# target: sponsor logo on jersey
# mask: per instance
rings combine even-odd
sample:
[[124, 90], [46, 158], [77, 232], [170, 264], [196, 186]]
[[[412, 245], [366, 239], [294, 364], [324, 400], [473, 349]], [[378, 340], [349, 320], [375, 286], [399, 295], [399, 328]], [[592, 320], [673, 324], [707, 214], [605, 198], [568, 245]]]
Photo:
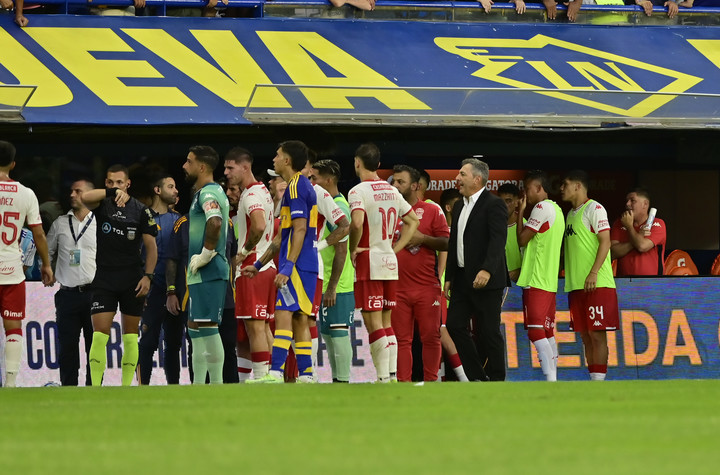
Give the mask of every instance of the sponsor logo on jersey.
[[0, 191], [12, 192], [16, 192], [18, 191], [17, 186], [17, 184], [11, 183], [0, 183]]
[[386, 256], [382, 258], [382, 262], [383, 266], [390, 270], [395, 270], [397, 267], [397, 262], [394, 256]]
[[123, 220], [127, 219], [126, 218], [126, 216], [121, 212], [123, 211], [117, 211], [110, 217]]
[[14, 312], [7, 309], [3, 311], [3, 317], [8, 318], [23, 318], [23, 312]]
[[11, 275], [13, 274], [15, 270], [15, 266], [10, 265], [6, 264], [2, 264], [1, 266], [0, 264], [0, 274], [5, 275]]
[[104, 222], [102, 225], [101, 229], [103, 233], [107, 234], [111, 232], [112, 231], [112, 227], [109, 222]]
[[601, 322], [598, 320], [596, 320], [593, 325], [594, 326], [602, 326]]

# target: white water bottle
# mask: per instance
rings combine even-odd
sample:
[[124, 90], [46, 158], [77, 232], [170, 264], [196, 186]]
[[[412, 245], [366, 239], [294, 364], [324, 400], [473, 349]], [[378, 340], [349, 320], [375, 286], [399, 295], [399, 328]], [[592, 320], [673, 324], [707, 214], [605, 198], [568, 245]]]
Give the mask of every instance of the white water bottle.
[[656, 208], [650, 208], [648, 218], [644, 226], [644, 231], [645, 235], [650, 235], [652, 226], [654, 222], [656, 216], [657, 210]]
[[294, 305], [296, 302], [292, 295], [291, 291], [290, 290], [287, 285], [288, 284], [285, 284], [279, 289], [284, 301], [285, 305], [290, 306]]

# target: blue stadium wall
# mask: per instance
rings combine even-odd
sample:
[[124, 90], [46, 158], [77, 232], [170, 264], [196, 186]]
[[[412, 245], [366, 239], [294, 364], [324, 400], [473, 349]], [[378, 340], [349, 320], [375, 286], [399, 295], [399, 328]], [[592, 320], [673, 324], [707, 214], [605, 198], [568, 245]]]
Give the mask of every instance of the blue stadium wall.
[[[469, 23], [257, 18], [237, 19], [145, 17], [122, 18], [83, 16], [32, 16], [30, 28], [19, 29], [8, 14], [0, 18], [0, 83], [38, 86], [22, 115], [27, 122], [37, 124], [250, 124], [244, 113], [256, 84], [316, 86], [290, 94], [287, 89], [259, 88], [251, 104], [265, 110], [349, 115], [367, 113], [407, 115], [540, 114], [550, 111], [577, 116], [602, 114], [609, 117], [718, 118], [720, 106], [713, 94], [720, 94], [720, 27], [650, 26], [609, 26], [526, 23]], [[502, 94], [500, 100], [488, 100], [487, 96], [449, 96], [437, 88], [474, 88], [541, 89], [540, 93]], [[588, 91], [654, 92], [640, 95], [607, 94], [587, 95]], [[700, 94], [708, 97], [681, 97], [667, 93]]]

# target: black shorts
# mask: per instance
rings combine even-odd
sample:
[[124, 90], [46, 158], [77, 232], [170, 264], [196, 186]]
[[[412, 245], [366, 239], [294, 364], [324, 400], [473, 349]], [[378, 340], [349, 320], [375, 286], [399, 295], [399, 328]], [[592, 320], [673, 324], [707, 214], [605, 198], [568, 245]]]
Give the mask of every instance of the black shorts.
[[142, 269], [132, 268], [133, 269], [98, 268], [92, 286], [93, 291], [92, 314], [111, 312], [115, 313], [119, 307], [121, 313], [132, 316], [142, 316], [145, 297], [136, 297], [136, 288], [143, 275]]

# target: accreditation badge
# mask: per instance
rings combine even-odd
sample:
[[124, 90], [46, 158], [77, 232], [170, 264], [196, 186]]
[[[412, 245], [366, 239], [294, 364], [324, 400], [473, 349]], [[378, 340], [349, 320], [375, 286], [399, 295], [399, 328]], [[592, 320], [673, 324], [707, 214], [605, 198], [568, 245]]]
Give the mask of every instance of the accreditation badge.
[[81, 250], [79, 249], [74, 249], [70, 251], [70, 255], [69, 264], [71, 266], [79, 266], [81, 261]]

